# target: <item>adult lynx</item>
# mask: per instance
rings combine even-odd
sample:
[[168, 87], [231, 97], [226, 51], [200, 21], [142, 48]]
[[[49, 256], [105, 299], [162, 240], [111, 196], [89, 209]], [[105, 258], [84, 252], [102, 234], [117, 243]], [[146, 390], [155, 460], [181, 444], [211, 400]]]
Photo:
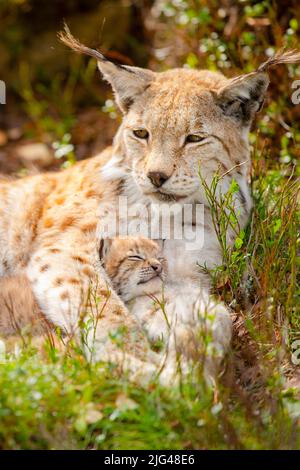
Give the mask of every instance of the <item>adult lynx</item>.
[[[257, 71], [228, 80], [221, 73], [180, 69], [159, 73], [139, 68], [113, 64], [99, 52], [81, 45], [67, 29], [60, 39], [76, 51], [94, 56], [105, 79], [112, 85], [118, 105], [123, 113], [123, 121], [111, 147], [99, 155], [58, 173], [45, 174], [0, 184], [0, 277], [25, 273], [30, 280], [36, 300], [47, 320], [67, 331], [76, 331], [78, 320], [87, 296], [90, 282], [95, 282], [100, 298], [100, 310], [105, 312], [99, 321], [96, 335], [102, 359], [108, 350], [113, 351], [115, 346], [109, 341], [108, 332], [125, 324], [127, 328], [127, 346], [132, 355], [142, 357], [149, 348], [134, 319], [113, 290], [108, 294], [108, 280], [104, 271], [99, 270], [97, 283], [95, 261], [98, 250], [95, 227], [103, 222], [97, 213], [98, 204], [104, 205], [106, 212], [113, 209], [119, 196], [127, 197], [130, 206], [142, 202], [146, 208], [155, 204], [204, 204], [204, 245], [195, 250], [185, 251], [185, 240], [170, 239], [165, 241], [163, 255], [168, 261], [169, 271], [167, 286], [170, 302], [167, 313], [180, 338], [190, 338], [190, 332], [200, 327], [205, 305], [211, 303], [208, 280], [198, 271], [198, 262], [209, 267], [221, 263], [221, 252], [213, 227], [209, 207], [198, 173], [199, 162], [202, 176], [209, 183], [219, 169], [224, 175], [220, 183], [221, 190], [226, 192], [233, 176], [240, 186], [235, 202], [242, 227], [247, 221], [252, 206], [248, 178], [250, 163], [248, 131], [255, 113], [261, 108], [269, 81], [267, 71], [270, 66], [300, 61], [300, 53], [288, 52], [277, 54], [259, 67]], [[225, 352], [230, 343], [231, 327], [228, 315], [228, 328], [220, 328], [218, 321], [212, 328]], [[214, 304], [214, 311], [226, 314], [224, 305]], [[185, 224], [196, 224], [192, 217]], [[228, 232], [228, 238], [232, 240], [233, 234]]]

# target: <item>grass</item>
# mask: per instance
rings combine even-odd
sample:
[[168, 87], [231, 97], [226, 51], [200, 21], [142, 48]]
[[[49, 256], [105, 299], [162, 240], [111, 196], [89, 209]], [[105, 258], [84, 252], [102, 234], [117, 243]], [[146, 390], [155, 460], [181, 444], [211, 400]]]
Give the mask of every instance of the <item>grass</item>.
[[[201, 377], [187, 379], [179, 388], [166, 389], [154, 382], [143, 388], [132, 384], [108, 365], [92, 365], [86, 361], [81, 350], [71, 345], [65, 352], [46, 341], [42, 348], [27, 339], [13, 352], [0, 352], [0, 449], [186, 449], [300, 449], [299, 365], [291, 363], [292, 352], [299, 359], [297, 342], [300, 338], [299, 241], [299, 181], [300, 105], [291, 104], [292, 82], [300, 77], [300, 67], [290, 66], [272, 72], [269, 94], [263, 111], [258, 117], [250, 137], [252, 148], [252, 169], [251, 180], [254, 203], [251, 219], [245, 230], [240, 230], [230, 206], [237, 188], [234, 181], [222, 204], [230, 212], [222, 211], [216, 201], [216, 186], [206, 187], [223, 255], [223, 264], [210, 272], [215, 293], [233, 312], [234, 334], [232, 351], [228, 358], [227, 372], [220, 380], [217, 394], [207, 389]], [[299, 48], [300, 32], [299, 24], [300, 6], [291, 1], [291, 9], [269, 1], [238, 2], [230, 12], [211, 1], [188, 0], [181, 2], [171, 0], [158, 2], [148, 36], [153, 48], [152, 63], [158, 70], [174, 66], [219, 69], [229, 76], [252, 70], [265, 60], [266, 55], [283, 46]], [[95, 64], [76, 57], [70, 60], [70, 76], [58, 75], [49, 81], [36, 80], [29, 53], [25, 59], [16, 58], [18, 68], [14, 85], [16, 99], [31, 123], [29, 137], [52, 143], [64, 166], [74, 163], [76, 148], [70, 138], [77, 114], [83, 105], [100, 104], [105, 112], [115, 120], [116, 114], [112, 102], [97, 92], [98, 88], [94, 79]], [[229, 247], [224, 234], [228, 224], [235, 227], [236, 238], [233, 248]], [[4, 30], [8, 49], [17, 42], [17, 36], [11, 39], [9, 25]]]
[[[272, 405], [256, 409], [249, 403], [246, 408], [227, 388], [221, 388], [218, 402], [201, 381], [183, 384], [181, 389], [164, 389], [154, 382], [144, 389], [130, 384], [125, 377], [118, 377], [106, 366], [88, 364], [80, 353], [74, 349], [66, 355], [49, 350], [41, 357], [33, 346], [28, 345], [18, 353], [9, 354], [1, 364], [0, 381], [1, 392], [0, 405], [0, 440], [2, 449], [171, 449], [274, 449], [295, 448], [300, 444], [294, 415], [295, 401], [292, 391], [273, 394]], [[270, 381], [268, 387], [272, 393], [276, 387]]]

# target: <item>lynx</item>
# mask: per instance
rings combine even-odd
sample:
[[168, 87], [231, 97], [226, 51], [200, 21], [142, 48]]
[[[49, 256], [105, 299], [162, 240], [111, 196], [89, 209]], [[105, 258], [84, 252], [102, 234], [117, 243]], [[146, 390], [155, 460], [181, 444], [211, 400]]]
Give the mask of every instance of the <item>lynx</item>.
[[[102, 247], [102, 257], [106, 272], [111, 280], [114, 289], [124, 302], [130, 311], [137, 319], [149, 338], [154, 344], [161, 339], [161, 355], [163, 363], [165, 350], [167, 350], [167, 358], [168, 364], [172, 360], [175, 368], [177, 351], [183, 347], [187, 356], [188, 346], [185, 342], [188, 334], [189, 341], [194, 342], [196, 338], [192, 331], [185, 328], [182, 332], [179, 327], [173, 330], [168, 314], [168, 305], [171, 299], [164, 294], [164, 285], [167, 281], [168, 269], [166, 259], [161, 255], [162, 247], [155, 241], [141, 237], [132, 237], [130, 238], [117, 238], [105, 241]], [[225, 351], [222, 344], [222, 339], [214, 335], [214, 346], [219, 348], [209, 354], [204, 349], [203, 341], [198, 337], [197, 343], [198, 355], [197, 360], [202, 359], [204, 367], [204, 373], [207, 380], [214, 380], [217, 374], [216, 363], [218, 355], [222, 358]], [[230, 330], [226, 332], [230, 323], [227, 311], [219, 306], [217, 310], [212, 309], [212, 305], [206, 305], [206, 317], [204, 316], [205, 306], [203, 303], [202, 314], [206, 325], [202, 324], [203, 330], [214, 331], [210, 320], [213, 319], [214, 328], [219, 320], [223, 330], [223, 338], [230, 337]], [[182, 333], [184, 338], [182, 342]]]
[[112, 240], [106, 241], [105, 251], [102, 255], [105, 269], [111, 281], [115, 291], [125, 303], [129, 303], [134, 299], [149, 295], [153, 295], [161, 291], [163, 281], [166, 277], [167, 270], [166, 261], [162, 256], [159, 244], [152, 240], [141, 237], [135, 237], [133, 238], [117, 238]]
[[[210, 332], [224, 355], [229, 347], [231, 335], [230, 315], [224, 305], [215, 302], [210, 296], [209, 281], [198, 269], [199, 263], [212, 267], [221, 263], [222, 255], [212, 222], [209, 205], [198, 173], [200, 164], [202, 177], [209, 185], [216, 171], [221, 172], [220, 191], [227, 191], [233, 176], [240, 187], [235, 202], [241, 228], [246, 224], [252, 207], [248, 177], [250, 166], [248, 131], [255, 114], [261, 108], [269, 82], [268, 69], [278, 64], [300, 62], [300, 54], [293, 51], [275, 54], [255, 71], [229, 80], [219, 72], [178, 69], [160, 73], [135, 67], [114, 64], [106, 59], [102, 54], [79, 43], [67, 29], [60, 36], [61, 40], [77, 52], [88, 54], [97, 60], [100, 71], [113, 88], [117, 104], [123, 114], [123, 120], [112, 146], [99, 155], [61, 172], [38, 175], [11, 182], [0, 182], [0, 276], [26, 275], [30, 282], [37, 304], [49, 322], [60, 327], [67, 332], [77, 334], [79, 317], [97, 309], [101, 313], [94, 336], [98, 357], [105, 359], [108, 355], [117, 353], [108, 333], [126, 325], [126, 344], [130, 365], [136, 360], [147, 361], [149, 346], [136, 320], [113, 289], [106, 273], [98, 264], [99, 242], [97, 236], [101, 231], [102, 217], [116, 210], [118, 196], [126, 197], [131, 208], [138, 203], [146, 208], [174, 204], [183, 208], [187, 203], [195, 207], [201, 203], [204, 208], [204, 221], [200, 223], [204, 236], [204, 244], [196, 249], [186, 251], [186, 239], [171, 238], [164, 241], [163, 254], [167, 261], [169, 272], [165, 291], [169, 299], [167, 314], [173, 329], [182, 340], [181, 350], [185, 353], [192, 348], [191, 354], [197, 353], [197, 341], [190, 341], [190, 335], [208, 325], [204, 320], [208, 308], [214, 312], [217, 321], [211, 321]], [[91, 282], [97, 292], [97, 305], [86, 301]], [[184, 220], [185, 226], [197, 224], [192, 213], [189, 220]], [[235, 237], [229, 230], [228, 239], [231, 243]]]
[[[165, 300], [163, 295], [164, 285], [167, 278], [167, 263], [161, 252], [161, 248], [160, 244], [152, 240], [141, 237], [124, 238], [116, 238], [105, 242], [102, 253], [104, 266], [107, 273], [112, 282], [113, 288], [122, 299], [130, 311], [138, 320], [150, 339], [155, 340], [161, 337], [166, 340], [168, 336], [168, 320], [165, 316], [163, 311], [162, 304]], [[152, 308], [156, 304], [156, 309]]]

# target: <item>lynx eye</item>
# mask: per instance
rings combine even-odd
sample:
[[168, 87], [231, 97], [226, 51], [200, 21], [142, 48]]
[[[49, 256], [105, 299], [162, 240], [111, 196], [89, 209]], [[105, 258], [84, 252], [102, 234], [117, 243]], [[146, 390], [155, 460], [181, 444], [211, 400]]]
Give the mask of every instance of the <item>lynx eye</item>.
[[145, 129], [135, 129], [137, 130], [133, 130], [133, 133], [137, 138], [142, 139], [146, 139], [144, 140], [148, 139], [149, 135], [149, 132]]
[[200, 142], [204, 140], [204, 137], [201, 136], [196, 134], [191, 134], [186, 137], [185, 143], [196, 143]]
[[128, 260], [133, 261], [140, 261], [144, 259], [140, 256], [136, 255], [130, 255], [132, 256], [128, 256]]

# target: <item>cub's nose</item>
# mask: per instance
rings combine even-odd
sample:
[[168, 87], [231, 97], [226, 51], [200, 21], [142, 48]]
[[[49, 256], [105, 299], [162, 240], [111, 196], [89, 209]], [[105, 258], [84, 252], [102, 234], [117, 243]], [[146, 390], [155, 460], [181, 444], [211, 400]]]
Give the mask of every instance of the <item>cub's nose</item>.
[[162, 271], [162, 266], [160, 262], [158, 261], [153, 261], [152, 263], [151, 261], [151, 266], [154, 271], [158, 274], [160, 274]]
[[162, 186], [169, 178], [170, 177], [163, 172], [151, 171], [147, 174], [147, 175], [153, 185], [158, 188]]

